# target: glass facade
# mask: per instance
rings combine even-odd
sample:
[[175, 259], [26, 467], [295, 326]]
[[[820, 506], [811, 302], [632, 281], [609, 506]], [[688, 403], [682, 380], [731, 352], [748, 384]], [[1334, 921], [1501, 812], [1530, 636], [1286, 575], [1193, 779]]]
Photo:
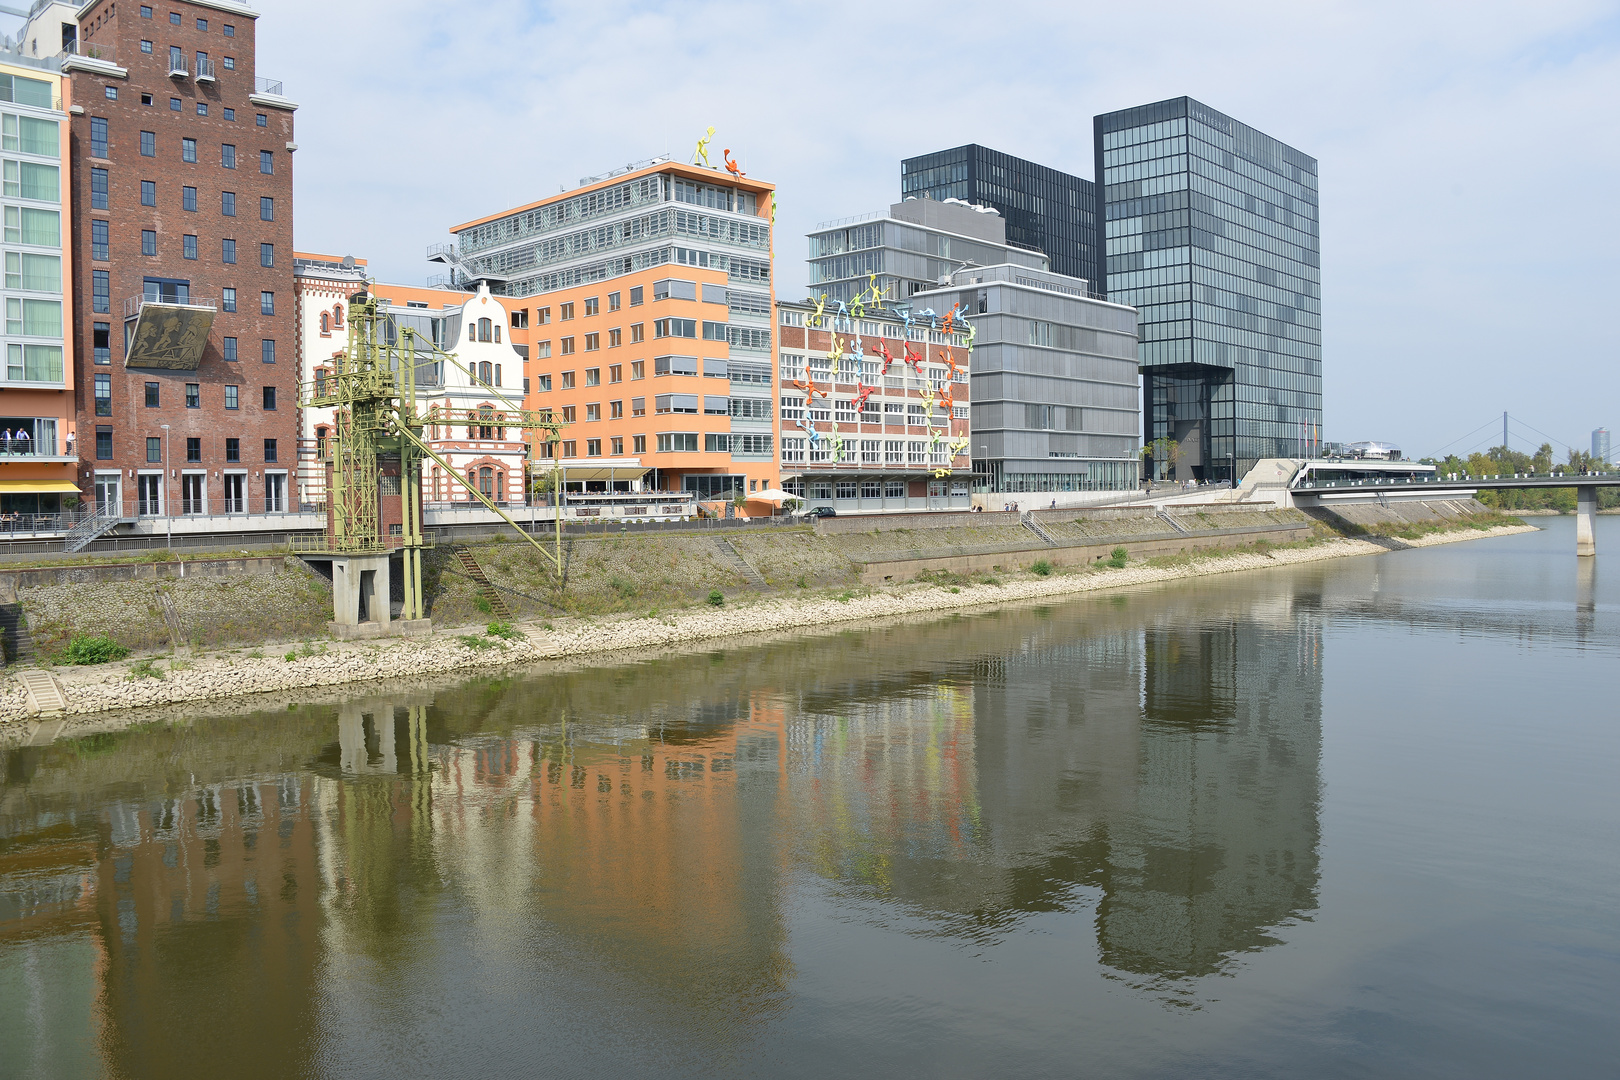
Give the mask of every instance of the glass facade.
[[1153, 441], [1153, 473], [1163, 478], [1240, 479], [1259, 458], [1299, 456], [1303, 439], [1319, 438], [1322, 412], [1318, 174], [1316, 160], [1187, 97], [1097, 116], [1094, 121], [1095, 152], [1104, 234], [1108, 299], [1138, 308], [1146, 441]]
[[1096, 207], [1096, 190], [1093, 182], [975, 144], [906, 159], [902, 163], [902, 198], [959, 199], [996, 208], [1005, 220], [1007, 241], [1042, 251], [1049, 257], [1052, 272], [1088, 280], [1092, 289], [1101, 292], [1103, 271]]

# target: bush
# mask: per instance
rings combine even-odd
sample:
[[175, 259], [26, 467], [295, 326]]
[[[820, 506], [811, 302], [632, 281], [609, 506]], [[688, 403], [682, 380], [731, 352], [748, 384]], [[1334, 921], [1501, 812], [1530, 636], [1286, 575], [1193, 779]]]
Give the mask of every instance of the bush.
[[1048, 560], [1043, 559], [1037, 561], [1031, 565], [1030, 569], [1033, 574], [1044, 577], [1052, 574], [1052, 566]]
[[156, 667], [151, 659], [146, 658], [132, 665], [126, 678], [132, 681], [145, 678], [161, 680], [165, 678], [164, 673]]
[[129, 655], [130, 650], [108, 636], [74, 635], [58, 657], [63, 662], [75, 665], [92, 665], [123, 659]]
[[486, 631], [488, 636], [509, 640], [516, 640], [522, 635], [510, 624], [497, 621], [489, 624]]
[[724, 601], [724, 594], [718, 589], [711, 589], [707, 598], [709, 605], [718, 607], [723, 605]]
[[1113, 568], [1124, 568], [1128, 560], [1128, 552], [1125, 547], [1120, 546], [1113, 549], [1110, 558], [1106, 561], [1106, 565]]
[[470, 649], [476, 651], [484, 650], [495, 647], [495, 643], [485, 637], [473, 634], [458, 635], [457, 640]]

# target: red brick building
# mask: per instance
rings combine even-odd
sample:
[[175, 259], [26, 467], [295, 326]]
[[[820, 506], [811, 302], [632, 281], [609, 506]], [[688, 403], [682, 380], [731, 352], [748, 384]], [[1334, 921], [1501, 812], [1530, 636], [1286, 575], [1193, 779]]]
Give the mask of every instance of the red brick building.
[[100, 0], [78, 9], [77, 53], [63, 62], [71, 81], [72, 340], [76, 375], [79, 479], [86, 496], [130, 516], [260, 514], [294, 510], [289, 473], [297, 467], [296, 329], [293, 287], [293, 104], [278, 84], [257, 76], [255, 47], [256, 11], [228, 0], [139, 3], [132, 0]]

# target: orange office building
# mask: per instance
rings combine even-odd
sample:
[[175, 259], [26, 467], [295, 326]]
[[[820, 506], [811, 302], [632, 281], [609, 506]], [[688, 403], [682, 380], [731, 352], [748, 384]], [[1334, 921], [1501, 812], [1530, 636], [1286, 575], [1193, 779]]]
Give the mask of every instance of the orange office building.
[[[450, 264], [455, 286], [487, 285], [510, 310], [511, 340], [528, 351], [526, 407], [554, 412], [567, 424], [558, 442], [532, 445], [531, 489], [559, 476], [572, 504], [645, 501], [646, 491], [672, 493], [661, 502], [687, 505], [755, 494], [777, 486], [779, 433], [773, 401], [772, 185], [716, 169], [657, 159], [540, 201], [453, 227], [456, 244], [431, 248], [429, 257]], [[755, 502], [748, 512], [768, 512], [767, 504]]]

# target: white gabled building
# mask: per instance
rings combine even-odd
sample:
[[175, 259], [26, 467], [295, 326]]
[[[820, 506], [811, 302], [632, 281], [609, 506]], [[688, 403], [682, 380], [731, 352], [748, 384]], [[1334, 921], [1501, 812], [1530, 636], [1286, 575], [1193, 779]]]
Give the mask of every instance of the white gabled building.
[[[442, 422], [428, 425], [424, 433], [429, 446], [446, 461], [461, 482], [447, 475], [446, 467], [430, 459], [424, 465], [423, 494], [430, 516], [435, 507], [482, 506], [466, 488], [470, 484], [498, 505], [524, 505], [527, 452], [523, 429], [511, 422], [510, 410], [522, 406], [526, 361], [525, 349], [510, 342], [508, 309], [482, 285], [476, 294], [367, 282], [364, 261], [301, 253], [294, 264], [299, 329], [299, 379], [303, 385], [333, 370], [331, 361], [346, 348], [348, 329], [344, 322], [348, 298], [365, 287], [386, 302], [391, 333], [407, 327], [454, 357], [456, 362], [422, 360], [416, 373], [417, 407], [422, 413], [435, 408]], [[334, 424], [332, 408], [303, 408], [300, 417], [298, 497], [304, 504], [321, 505], [326, 501], [325, 446]]]

